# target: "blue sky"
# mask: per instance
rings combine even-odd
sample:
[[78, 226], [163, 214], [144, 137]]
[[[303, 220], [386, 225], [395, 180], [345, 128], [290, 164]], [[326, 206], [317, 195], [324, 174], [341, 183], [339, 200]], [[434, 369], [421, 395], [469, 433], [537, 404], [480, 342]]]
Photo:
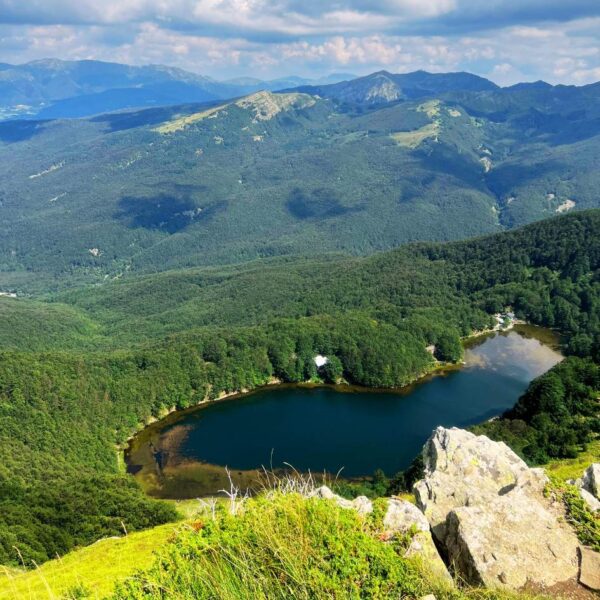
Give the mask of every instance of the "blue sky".
[[42, 58], [82, 59], [89, 58], [134, 64], [163, 63], [221, 79], [240, 76], [270, 78], [292, 74], [315, 77], [334, 72], [364, 74], [381, 69], [402, 73], [422, 68], [433, 72], [465, 70], [485, 76], [501, 84], [543, 79], [552, 83], [582, 84], [600, 80], [600, 0], [170, 0], [0, 0], [0, 62], [19, 63]]

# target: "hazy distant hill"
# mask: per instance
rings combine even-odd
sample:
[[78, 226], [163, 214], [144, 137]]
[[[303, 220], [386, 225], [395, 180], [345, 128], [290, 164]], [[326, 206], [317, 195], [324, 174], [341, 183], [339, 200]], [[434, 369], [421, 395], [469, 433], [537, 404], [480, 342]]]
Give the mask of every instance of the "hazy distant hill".
[[[270, 256], [335, 252], [365, 254], [411, 241], [456, 239], [496, 231], [569, 211], [599, 206], [600, 114], [600, 86], [552, 86], [537, 83], [503, 88], [469, 74], [432, 75], [421, 72], [398, 76], [378, 74], [342, 84], [319, 87], [317, 95], [296, 91], [282, 94], [263, 92], [236, 100], [109, 114], [81, 120], [8, 121], [0, 124], [0, 290], [44, 289], [78, 281], [101, 281], [135, 272], [151, 272], [174, 268], [241, 261]], [[376, 94], [383, 78], [403, 90], [402, 98], [390, 100]]]
[[420, 71], [404, 74], [392, 74], [384, 70], [367, 76], [348, 81], [317, 86], [311, 85], [302, 87], [301, 91], [336, 100], [341, 102], [355, 104], [380, 104], [392, 101], [411, 99], [437, 95], [447, 92], [468, 91], [472, 92], [498, 90], [498, 86], [486, 79], [469, 73], [431, 73]]
[[222, 82], [180, 69], [160, 65], [136, 66], [88, 60], [78, 61], [65, 61], [54, 59], [45, 59], [18, 65], [0, 64], [0, 119], [20, 117], [53, 118], [69, 118], [87, 116], [121, 109], [180, 104], [190, 102], [203, 102], [245, 95], [263, 89], [274, 90], [316, 83], [330, 83], [353, 78], [346, 74], [332, 75], [317, 81], [294, 77], [265, 81], [249, 78], [243, 78]]

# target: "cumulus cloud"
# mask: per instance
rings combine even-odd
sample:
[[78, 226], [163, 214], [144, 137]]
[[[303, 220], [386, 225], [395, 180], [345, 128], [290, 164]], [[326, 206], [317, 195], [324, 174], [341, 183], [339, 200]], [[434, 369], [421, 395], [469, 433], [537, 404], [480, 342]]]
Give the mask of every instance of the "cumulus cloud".
[[19, 62], [51, 56], [67, 59], [91, 58], [140, 64], [165, 63], [221, 78], [251, 73], [263, 77], [291, 74], [314, 75], [342, 69], [360, 74], [383, 68], [399, 72], [423, 68], [432, 71], [467, 70], [488, 76], [504, 85], [525, 79], [545, 79], [551, 82], [584, 83], [600, 79], [600, 2], [596, 0], [486, 0], [282, 0], [102, 0], [0, 0], [0, 62]]
[[486, 0], [379, 0], [102, 0], [27, 0], [0, 0], [0, 22], [7, 24], [105, 24], [139, 23], [146, 21], [160, 22], [163, 27], [174, 28], [213, 27], [224, 35], [235, 30], [282, 36], [334, 34], [349, 30], [373, 33], [385, 30], [400, 34], [407, 34], [420, 30], [477, 30], [542, 21], [555, 21], [564, 22], [583, 17], [600, 16], [600, 3], [596, 0], [522, 0]]

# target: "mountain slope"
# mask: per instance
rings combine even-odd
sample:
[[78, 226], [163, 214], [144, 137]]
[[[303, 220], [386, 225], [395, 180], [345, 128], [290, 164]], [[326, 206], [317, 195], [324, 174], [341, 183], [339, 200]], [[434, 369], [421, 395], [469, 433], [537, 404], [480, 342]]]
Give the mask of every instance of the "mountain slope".
[[[351, 383], [377, 387], [402, 386], [436, 367], [426, 345], [435, 344], [438, 359], [455, 362], [462, 356], [459, 336], [490, 326], [493, 313], [512, 305], [518, 317], [563, 331], [567, 352], [599, 359], [600, 337], [598, 271], [600, 267], [600, 211], [588, 211], [548, 220], [517, 231], [453, 244], [418, 244], [369, 257], [328, 259], [285, 259], [218, 270], [191, 270], [140, 277], [62, 294], [44, 302], [0, 297], [0, 317], [9, 312], [15, 332], [27, 332], [36, 319], [51, 321], [30, 340], [7, 328], [0, 329], [0, 442], [0, 563], [20, 564], [17, 546], [26, 564], [40, 562], [101, 537], [143, 528], [174, 518], [172, 508], [150, 501], [124, 472], [117, 450], [142, 423], [175, 407], [184, 408], [233, 390], [252, 389], [277, 377], [290, 383], [326, 376], [316, 370], [314, 356], [320, 353], [338, 359], [339, 375]], [[92, 341], [79, 335], [83, 326], [96, 334]], [[579, 432], [588, 435], [587, 425]]]
[[600, 86], [553, 86], [533, 84], [502, 89], [467, 74], [432, 75], [417, 73], [397, 76], [417, 86], [437, 87], [435, 92], [418, 88], [427, 97], [373, 103], [365, 97], [365, 84], [389, 75], [379, 74], [342, 84], [362, 99], [357, 105], [296, 91], [279, 94], [261, 92], [238, 99], [108, 114], [82, 120], [7, 121], [0, 125], [0, 291], [40, 291], [80, 282], [98, 282], [132, 273], [236, 262], [280, 255], [337, 253], [366, 254], [416, 240], [452, 240], [501, 230], [565, 212], [598, 206], [600, 143]]
[[[482, 134], [465, 118], [461, 124], [444, 109], [437, 115], [418, 105], [400, 105], [382, 110], [380, 114], [355, 118], [338, 112], [331, 102], [306, 95], [293, 96], [303, 99], [272, 110], [285, 96], [260, 93], [239, 102], [111, 115], [81, 121], [11, 122], [0, 124], [1, 193], [3, 229], [0, 233], [0, 253], [6, 274], [1, 276], [0, 288], [17, 287], [28, 271], [97, 279], [134, 270], [142, 271], [245, 260], [272, 255], [339, 251], [363, 253], [418, 239], [452, 239], [499, 229], [493, 198], [483, 183], [483, 169], [472, 146]], [[392, 136], [397, 131], [436, 126], [443, 132], [414, 147]], [[455, 128], [467, 128], [463, 155], [455, 157], [451, 173], [443, 154], [451, 154]]]
[[[294, 77], [265, 81], [247, 78], [222, 82], [180, 69], [160, 65], [134, 66], [90, 60], [68, 61], [45, 59], [18, 65], [0, 64], [0, 119], [21, 117], [32, 118], [75, 118], [122, 109], [199, 102], [230, 98], [263, 90], [277, 90], [311, 83], [310, 80]], [[324, 78], [323, 83], [332, 83], [349, 76], [341, 74]]]

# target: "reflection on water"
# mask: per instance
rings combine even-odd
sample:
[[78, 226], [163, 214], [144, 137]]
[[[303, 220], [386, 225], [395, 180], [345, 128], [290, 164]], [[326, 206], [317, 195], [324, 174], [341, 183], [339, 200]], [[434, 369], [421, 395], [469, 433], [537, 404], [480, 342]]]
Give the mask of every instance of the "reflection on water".
[[476, 342], [465, 349], [465, 366], [500, 372], [517, 377], [525, 377], [531, 379], [548, 370], [557, 363], [557, 354], [556, 343], [552, 344], [552, 338], [547, 335], [532, 337], [537, 333], [541, 333], [546, 331], [536, 327], [520, 325], [516, 330], [494, 335], [501, 338], [502, 343], [486, 343], [493, 336], [484, 336], [480, 343]]
[[465, 368], [434, 377], [405, 389], [383, 393], [363, 389], [285, 386], [269, 389], [172, 416], [149, 427], [134, 438], [126, 458], [130, 470], [150, 494], [163, 497], [189, 497], [212, 494], [229, 487], [229, 475], [240, 487], [253, 487], [259, 477], [261, 464], [277, 470], [287, 463], [302, 471], [337, 473], [340, 469], [347, 478], [371, 475], [376, 468], [383, 468], [389, 475], [407, 467], [436, 425], [464, 427], [490, 418], [513, 406], [530, 381], [550, 368], [561, 359], [554, 340], [545, 329], [521, 326], [509, 333], [495, 334], [470, 341], [465, 353]]

